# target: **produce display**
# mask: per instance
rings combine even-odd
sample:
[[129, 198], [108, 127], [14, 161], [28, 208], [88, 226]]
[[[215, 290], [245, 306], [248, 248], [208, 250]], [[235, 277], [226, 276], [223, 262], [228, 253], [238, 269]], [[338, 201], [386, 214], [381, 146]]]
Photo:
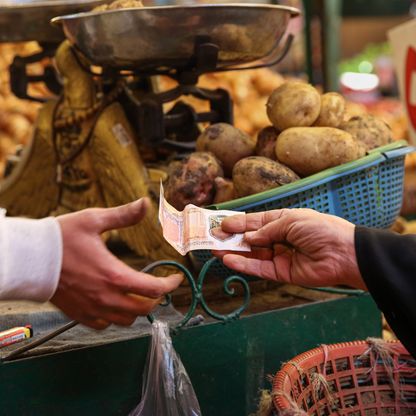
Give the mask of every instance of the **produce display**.
[[[269, 121], [273, 124], [262, 128], [256, 140], [237, 128], [223, 123], [214, 124], [205, 129], [197, 140], [197, 153], [193, 153], [181, 162], [173, 161], [169, 167], [169, 172], [173, 170], [165, 184], [167, 200], [178, 209], [183, 209], [187, 201], [197, 205], [223, 202], [227, 200], [248, 196], [291, 183], [299, 179], [348, 162], [362, 158], [368, 150], [384, 145], [392, 141], [392, 131], [385, 122], [370, 115], [349, 116], [344, 98], [339, 93], [327, 93], [322, 95], [312, 85], [299, 81], [286, 81], [272, 92], [267, 100], [266, 111]], [[209, 154], [213, 158], [203, 166], [189, 162], [203, 154], [207, 159]], [[212, 177], [215, 172], [220, 173], [222, 169], [225, 176]]]
[[[279, 96], [275, 91], [284, 84], [294, 84], [298, 90], [310, 91], [309, 96], [316, 101], [317, 94], [312, 86], [298, 81], [285, 82], [281, 75], [268, 69], [262, 69], [237, 72], [208, 74], [201, 76], [199, 86], [210, 89], [221, 88], [228, 90], [234, 103], [234, 126], [221, 125], [224, 134], [220, 135], [219, 146], [212, 143], [208, 145], [203, 131], [197, 149], [212, 152], [222, 164], [224, 175], [213, 178], [212, 189], [202, 201], [196, 201], [203, 205], [223, 202], [236, 198], [232, 174], [233, 165], [241, 158], [252, 156], [261, 156], [277, 162], [276, 143], [281, 131], [272, 125], [267, 115], [272, 109], [290, 107], [285, 104], [281, 107], [276, 107]], [[369, 106], [348, 102], [338, 93], [327, 93], [320, 96], [320, 110], [316, 119], [308, 126], [303, 125], [292, 127], [314, 129], [321, 127], [341, 129], [350, 133], [357, 139], [368, 146], [379, 146], [391, 140], [407, 138], [407, 122], [403, 108], [398, 100], [386, 99]], [[38, 103], [18, 99], [10, 92], [8, 68], [15, 55], [27, 56], [40, 50], [35, 42], [16, 44], [0, 44], [0, 176], [2, 175], [7, 157], [16, 152], [17, 147], [26, 145], [30, 140], [37, 113], [40, 107]], [[207, 103], [191, 97], [182, 97], [181, 100], [188, 102], [198, 111], [205, 111]], [[33, 95], [50, 95], [42, 83], [29, 85], [29, 92]], [[416, 164], [416, 155], [411, 155], [406, 158], [407, 177], [411, 176]], [[43, 70], [43, 63], [37, 63], [29, 66], [29, 74], [41, 74]], [[300, 177], [310, 174], [303, 170], [298, 172], [295, 165], [289, 166], [283, 159], [278, 162], [285, 164]], [[172, 88], [171, 79], [160, 77], [161, 89]], [[406, 199], [413, 199], [415, 182], [412, 178], [406, 182], [412, 196]], [[413, 204], [405, 201], [406, 212], [414, 211]], [[335, 161], [339, 161], [337, 154], [330, 153]], [[355, 147], [356, 157], [361, 157], [357, 146]], [[365, 125], [371, 128], [362, 134]], [[311, 135], [315, 136], [319, 133], [314, 131]], [[270, 110], [265, 106], [269, 102]], [[288, 117], [294, 117], [295, 111]], [[286, 130], [283, 138], [289, 134]], [[282, 118], [287, 122], [287, 115]], [[275, 186], [281, 186], [277, 181]]]
[[[234, 104], [235, 127], [251, 136], [256, 135], [268, 122], [267, 116], [264, 110], [268, 97], [272, 91], [284, 82], [283, 76], [268, 69], [260, 69], [237, 72], [206, 74], [200, 77], [199, 86], [209, 89], [222, 88], [229, 92]], [[9, 155], [15, 154], [17, 147], [28, 144], [31, 138], [36, 117], [41, 105], [37, 103], [16, 98], [10, 90], [8, 67], [16, 55], [28, 56], [41, 50], [36, 42], [26, 42], [18, 44], [0, 44], [0, 178], [3, 174], [6, 160]], [[42, 83], [29, 84], [29, 94], [47, 97], [50, 93]], [[190, 104], [199, 112], [208, 110], [206, 102], [190, 97], [181, 97], [181, 100]], [[30, 75], [40, 75], [43, 71], [43, 63], [34, 63], [27, 68]], [[173, 80], [167, 77], [159, 77], [161, 89], [168, 89], [173, 87]], [[117, 7], [116, 1], [112, 7]], [[123, 2], [131, 0], [120, 0]]]

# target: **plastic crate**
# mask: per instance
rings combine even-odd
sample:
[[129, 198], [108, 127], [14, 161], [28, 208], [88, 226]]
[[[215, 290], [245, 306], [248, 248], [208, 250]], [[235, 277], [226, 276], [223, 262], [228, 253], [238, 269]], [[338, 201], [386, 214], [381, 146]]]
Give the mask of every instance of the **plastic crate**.
[[[272, 395], [274, 408], [278, 414], [293, 415], [330, 416], [328, 415], [374, 416], [391, 414], [416, 415], [416, 362], [410, 355], [400, 342], [386, 342], [370, 339], [366, 341], [359, 341], [322, 346], [299, 355], [286, 363], [273, 379]], [[383, 350], [387, 355], [379, 354]]]
[[[399, 214], [402, 202], [404, 173], [404, 161], [406, 154], [413, 152], [415, 148], [408, 146], [406, 141], [399, 141], [370, 151], [368, 155], [358, 160], [329, 169], [287, 185], [250, 196], [207, 207], [218, 210], [223, 209], [250, 212], [264, 211], [283, 208], [310, 208], [320, 212], [332, 214], [346, 219], [354, 224], [378, 228], [387, 228], [392, 225]], [[192, 257], [197, 266], [201, 266], [212, 257], [211, 252], [207, 250], [199, 250], [192, 253]], [[219, 262], [215, 262], [210, 271], [216, 274], [229, 276], [233, 272]]]

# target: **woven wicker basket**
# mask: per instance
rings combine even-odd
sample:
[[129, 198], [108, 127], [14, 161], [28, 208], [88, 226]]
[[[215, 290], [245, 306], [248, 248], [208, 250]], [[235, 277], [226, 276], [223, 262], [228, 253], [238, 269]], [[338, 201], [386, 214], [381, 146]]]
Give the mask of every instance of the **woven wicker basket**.
[[[274, 378], [272, 397], [277, 414], [294, 415], [310, 415], [315, 416], [332, 415], [371, 416], [392, 414], [397, 415], [416, 415], [416, 362], [399, 342], [382, 342], [369, 340], [323, 346], [299, 355], [284, 365]], [[382, 353], [387, 350], [387, 357]], [[377, 345], [382, 345], [381, 351]]]

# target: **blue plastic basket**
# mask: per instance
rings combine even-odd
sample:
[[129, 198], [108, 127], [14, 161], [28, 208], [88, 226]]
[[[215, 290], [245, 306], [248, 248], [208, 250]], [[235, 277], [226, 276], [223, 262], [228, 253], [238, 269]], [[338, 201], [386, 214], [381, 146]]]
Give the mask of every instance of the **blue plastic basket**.
[[[355, 224], [369, 227], [382, 228], [387, 228], [392, 225], [399, 214], [401, 208], [403, 192], [404, 166], [405, 155], [416, 150], [404, 141], [400, 141], [373, 150], [366, 156], [358, 160], [332, 168], [290, 184], [254, 195], [207, 207], [214, 209], [223, 209], [250, 212], [254, 212], [285, 208], [310, 208], [320, 212], [332, 214], [346, 219]], [[201, 266], [212, 257], [211, 252], [206, 249], [192, 252], [192, 257], [197, 266]], [[212, 266], [211, 271], [216, 274], [228, 276], [234, 272], [217, 262]]]

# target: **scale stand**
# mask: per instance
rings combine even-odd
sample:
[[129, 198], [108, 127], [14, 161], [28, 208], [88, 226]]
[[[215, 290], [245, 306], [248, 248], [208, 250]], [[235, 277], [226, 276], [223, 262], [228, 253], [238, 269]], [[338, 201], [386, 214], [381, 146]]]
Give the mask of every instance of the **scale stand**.
[[[134, 85], [126, 84], [123, 102], [140, 139], [146, 144], [154, 147], [165, 146], [186, 150], [191, 150], [195, 148], [195, 141], [200, 133], [199, 123], [216, 123], [221, 122], [233, 124], [233, 104], [228, 92], [223, 89], [210, 90], [198, 87], [197, 84], [200, 76], [206, 73], [215, 71], [218, 59], [218, 46], [211, 43], [197, 43], [195, 53], [188, 67], [175, 72], [169, 71], [169, 76], [178, 82], [178, 86], [170, 90], [159, 93], [153, 91], [136, 99]], [[184, 96], [190, 95], [209, 102], [210, 111], [198, 113], [189, 105], [181, 101], [177, 101], [173, 108], [165, 114], [163, 108], [164, 104], [175, 101]]]
[[[182, 68], [177, 68], [149, 71], [144, 72], [139, 70], [131, 72], [137, 77], [148, 77], [158, 75], [168, 76], [178, 82], [178, 86], [170, 90], [159, 93], [152, 91], [146, 94], [141, 93], [138, 99], [135, 94], [138, 90], [134, 82], [126, 85], [124, 89], [124, 97], [121, 101], [132, 124], [135, 128], [138, 136], [145, 144], [155, 147], [165, 146], [185, 150], [195, 150], [195, 141], [201, 132], [199, 127], [200, 123], [222, 123], [234, 124], [233, 103], [228, 91], [221, 89], [211, 90], [198, 87], [197, 84], [200, 76], [206, 73], [253, 69], [273, 66], [280, 62], [286, 55], [292, 43], [293, 36], [289, 35], [282, 51], [272, 60], [267, 63], [259, 64], [248, 67], [227, 67], [219, 68], [218, 61], [219, 47], [207, 39], [203, 42], [199, 39], [195, 46], [195, 51], [188, 64]], [[168, 113], [164, 113], [163, 104], [175, 101], [181, 97], [189, 95], [209, 102], [210, 111], [198, 113], [189, 105], [179, 101], [174, 106]]]
[[[10, 68], [11, 89], [17, 97], [44, 103], [48, 99], [30, 96], [27, 91], [30, 82], [44, 82], [50, 91], [57, 96], [62, 92], [62, 88], [52, 66], [48, 65], [41, 76], [29, 76], [25, 66], [54, 56], [63, 32], [70, 41], [76, 56], [83, 57], [92, 65], [102, 67], [102, 73], [96, 75], [104, 94], [124, 78], [123, 89], [117, 98], [141, 141], [147, 146], [172, 149], [193, 150], [200, 131], [200, 123], [233, 123], [233, 113], [232, 102], [228, 92], [222, 89], [208, 90], [197, 86], [199, 77], [205, 73], [252, 69], [272, 66], [281, 61], [289, 50], [293, 37], [288, 35], [282, 49], [278, 47], [291, 17], [298, 15], [298, 10], [286, 6], [256, 5], [232, 5], [151, 7], [105, 12], [92, 12], [69, 14], [75, 7], [84, 10], [104, 0], [88, 0], [84, 3], [73, 3], [69, 0], [59, 6], [37, 0], [29, 9], [24, 0], [4, 9], [4, 14], [15, 13], [28, 22], [18, 33], [0, 32], [0, 40], [13, 38], [38, 40], [43, 49], [40, 53], [25, 57], [16, 57]], [[165, 75], [175, 80], [179, 85], [169, 91], [159, 92], [152, 85], [151, 78], [157, 75]], [[198, 114], [190, 105], [178, 100], [185, 95], [209, 102], [209, 110]], [[169, 112], [164, 113], [164, 104], [177, 101]], [[63, 16], [52, 19], [52, 25], [46, 24], [51, 16], [55, 15], [64, 10]], [[90, 67], [85, 68], [84, 59], [78, 59], [81, 66], [90, 73]]]

